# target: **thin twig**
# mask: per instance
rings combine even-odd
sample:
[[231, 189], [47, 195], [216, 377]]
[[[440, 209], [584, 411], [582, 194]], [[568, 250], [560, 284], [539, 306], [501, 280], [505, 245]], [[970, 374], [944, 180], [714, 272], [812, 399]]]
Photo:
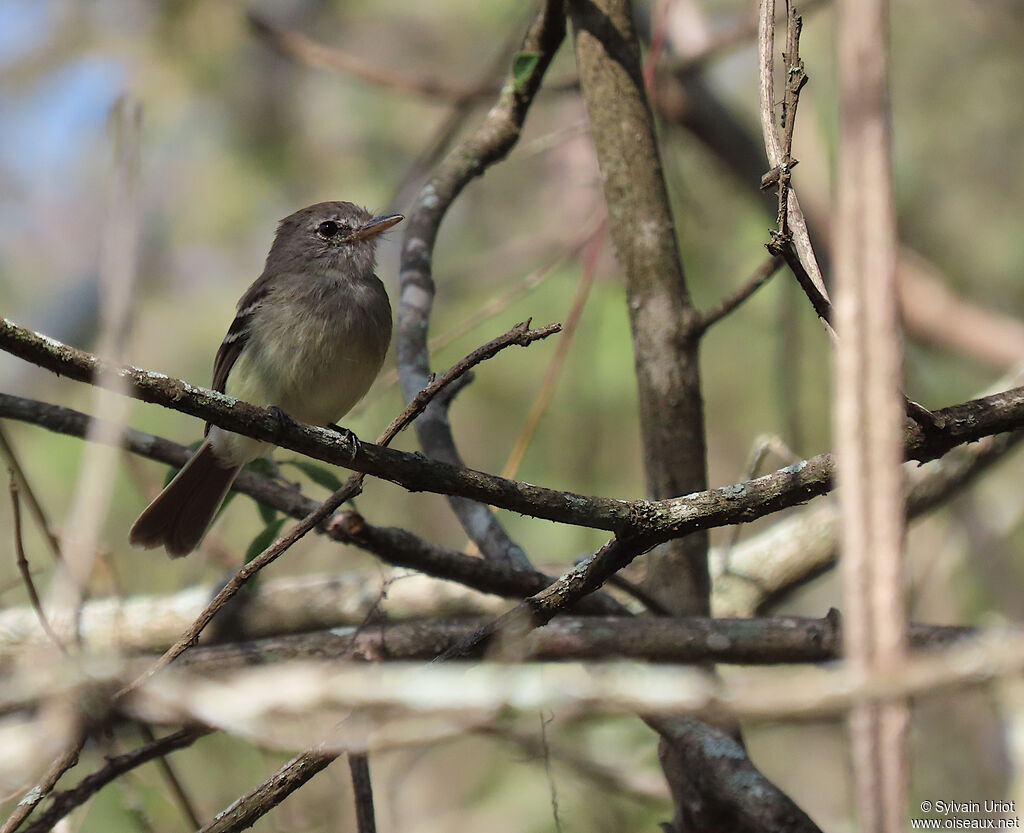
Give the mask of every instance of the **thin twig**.
[[[22, 833], [49, 833], [58, 822], [76, 808], [83, 804], [105, 786], [124, 774], [145, 763], [179, 749], [189, 746], [201, 737], [215, 731], [206, 727], [189, 727], [178, 731], [129, 752], [108, 759], [100, 769], [84, 778], [74, 788], [54, 794], [50, 805]], [[12, 833], [16, 829], [4, 826], [0, 833]]]
[[462, 85], [420, 73], [404, 73], [372, 63], [336, 48], [324, 45], [293, 28], [275, 22], [257, 12], [250, 12], [248, 18], [253, 30], [274, 48], [300, 63], [311, 67], [330, 70], [352, 76], [376, 85], [435, 99], [458, 103], [474, 100], [483, 100], [492, 96], [493, 83], [483, 89]]
[[603, 243], [607, 227], [606, 218], [584, 246], [582, 275], [564, 323], [564, 334], [557, 344], [523, 427], [502, 470], [502, 477], [515, 478], [527, 450], [555, 391], [578, 325], [595, 279], [598, 254]]
[[[156, 763], [174, 798], [186, 819], [192, 829], [200, 828], [201, 824], [194, 802], [185, 790], [180, 778], [165, 754], [161, 754], [156, 759]], [[141, 722], [138, 725], [139, 732], [148, 747], [157, 743], [157, 739], [149, 725]]]
[[[41, 779], [21, 800], [0, 829], [0, 833], [14, 833], [36, 807], [49, 795], [60, 778], [70, 769], [78, 763], [78, 757], [85, 743], [85, 737], [81, 736], [72, 741], [54, 761]], [[52, 811], [59, 799], [59, 795], [54, 797], [54, 804], [48, 812]], [[39, 823], [29, 826], [28, 831], [32, 831]], [[48, 814], [44, 813], [40, 820]]]
[[[544, 263], [521, 278], [508, 289], [484, 302], [480, 307], [447, 330], [428, 340], [428, 352], [433, 355], [495, 316], [538, 287], [553, 274], [556, 268], [577, 255], [591, 240], [596, 232], [606, 221], [603, 211], [595, 211], [585, 224], [577, 237], [566, 246], [564, 250], [552, 256]], [[397, 367], [382, 375], [374, 387], [388, 387], [398, 382], [398, 372]], [[501, 278], [501, 283], [508, 283], [512, 278]]]
[[348, 758], [355, 803], [358, 833], [376, 833], [376, 828], [372, 786], [368, 757], [367, 753], [357, 753], [349, 752]]
[[28, 597], [42, 628], [62, 653], [67, 654], [67, 649], [63, 642], [52, 628], [47, 618], [33, 580], [30, 566], [25, 554], [23, 541], [19, 492], [16, 473], [13, 467], [8, 468], [10, 478], [9, 489], [12, 504], [13, 532], [17, 567], [27, 591]]
[[551, 768], [551, 754], [547, 737], [547, 726], [555, 717], [545, 718], [543, 710], [538, 713], [540, 728], [540, 737], [539, 742], [546, 780], [548, 782], [552, 815], [556, 833], [562, 833], [562, 826], [560, 816], [557, 788]]
[[[260, 554], [241, 567], [180, 638], [151, 668], [120, 693], [122, 695], [133, 689], [167, 665], [196, 642], [199, 636], [216, 614], [245, 584], [250, 578], [279, 557], [298, 540], [329, 517], [343, 504], [360, 491], [365, 474], [360, 472], [351, 476], [345, 484], [302, 520]], [[454, 365], [444, 374], [430, 381], [409, 403], [382, 433], [377, 444], [385, 446], [405, 427], [413, 421], [442, 389], [476, 365], [512, 345], [526, 346], [537, 340], [545, 338], [560, 330], [560, 324], [552, 324], [531, 331], [528, 321], [519, 324], [476, 350]]]
[[739, 289], [731, 295], [725, 298], [714, 307], [701, 314], [700, 326], [701, 332], [706, 330], [730, 314], [750, 297], [774, 276], [783, 263], [783, 259], [776, 255], [772, 255], [762, 263]]
[[23, 493], [31, 513], [35, 520], [55, 562], [59, 562], [61, 558], [60, 543], [54, 533], [43, 508], [28, 480], [27, 476], [14, 448], [6, 434], [4, 427], [0, 424], [0, 450], [16, 477], [19, 490]]
[[834, 339], [827, 312], [831, 304], [809, 237], [806, 223], [795, 192], [790, 186], [791, 171], [797, 161], [792, 158], [792, 139], [799, 94], [807, 79], [799, 55], [799, 19], [787, 0], [787, 16], [788, 26], [787, 51], [784, 55], [787, 82], [784, 103], [784, 139], [780, 137], [775, 115], [774, 68], [775, 0], [761, 0], [758, 36], [760, 75], [760, 116], [766, 152], [771, 170], [762, 179], [762, 189], [777, 183], [779, 190], [779, 206], [778, 229], [768, 247], [771, 253], [783, 256], [791, 266], [797, 261], [801, 265], [795, 276], [830, 335]]

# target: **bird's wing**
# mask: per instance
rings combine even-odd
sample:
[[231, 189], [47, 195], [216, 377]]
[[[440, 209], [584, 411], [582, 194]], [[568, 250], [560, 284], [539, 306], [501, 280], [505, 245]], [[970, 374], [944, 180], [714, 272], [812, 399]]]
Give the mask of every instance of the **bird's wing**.
[[268, 293], [268, 282], [262, 277], [247, 290], [238, 303], [238, 310], [217, 352], [214, 362], [212, 386], [214, 390], [224, 393], [228, 376], [250, 336], [250, 326], [254, 316], [264, 301]]
[[[218, 349], [214, 362], [212, 386], [214, 390], [222, 393], [226, 392], [226, 384], [230, 372], [249, 339], [252, 319], [268, 294], [268, 281], [262, 275], [243, 295], [238, 304], [238, 311]], [[208, 434], [211, 426], [208, 422], [204, 431], [204, 435]]]

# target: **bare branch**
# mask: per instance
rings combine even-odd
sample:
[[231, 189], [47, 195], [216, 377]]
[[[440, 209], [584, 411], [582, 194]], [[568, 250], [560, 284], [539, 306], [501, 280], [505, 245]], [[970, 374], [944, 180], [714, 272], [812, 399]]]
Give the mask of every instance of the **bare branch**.
[[[215, 730], [204, 727], [191, 727], [177, 731], [124, 754], [109, 758], [100, 769], [86, 777], [74, 788], [53, 794], [52, 804], [24, 829], [24, 833], [49, 833], [57, 822], [77, 807], [83, 804], [105, 786], [127, 772], [145, 763], [191, 745], [197, 739]], [[14, 827], [9, 832], [5, 826], [0, 833], [13, 833]]]
[[753, 295], [758, 290], [774, 276], [783, 263], [783, 257], [772, 255], [760, 265], [741, 287], [731, 295], [725, 298], [714, 307], [702, 313], [700, 317], [699, 329], [703, 332], [730, 314]]
[[[15, 833], [35, 808], [51, 793], [57, 782], [66, 772], [77, 764], [79, 755], [85, 743], [85, 737], [79, 737], [71, 742], [53, 762], [43, 777], [21, 800], [0, 829], [0, 833]], [[59, 797], [55, 797], [53, 802], [57, 803]], [[32, 830], [33, 825], [27, 830]]]
[[[657, 663], [697, 664], [707, 662], [750, 665], [821, 663], [842, 658], [842, 636], [839, 616], [835, 611], [820, 619], [787, 616], [756, 619], [711, 619], [703, 617], [596, 617], [560, 616], [533, 632], [520, 648], [523, 659], [554, 661], [598, 661], [615, 657]], [[381, 623], [367, 627], [349, 626], [311, 633], [279, 636], [249, 642], [194, 648], [181, 658], [182, 667], [203, 673], [220, 673], [266, 663], [298, 660], [351, 661], [410, 661], [434, 658], [448, 644], [471, 635], [486, 622], [478, 618]], [[975, 634], [975, 628], [914, 624], [909, 633], [914, 648], [938, 648]], [[479, 645], [473, 658], [483, 656]]]
[[[359, 493], [365, 473], [356, 473], [347, 482], [301, 521], [257, 556], [242, 566], [170, 649], [141, 677], [120, 694], [125, 693], [164, 667], [195, 643], [199, 636], [216, 614], [245, 584], [251, 577], [278, 558], [298, 540], [329, 517], [349, 499]], [[535, 330], [529, 329], [529, 322], [524, 322], [474, 351], [451, 367], [446, 373], [432, 380], [411, 399], [400, 415], [391, 422], [379, 438], [379, 444], [386, 445], [405, 427], [411, 423], [444, 388], [478, 364], [512, 345], [527, 346], [558, 331], [561, 325], [554, 324]]]
[[12, 506], [13, 531], [17, 568], [24, 584], [32, 607], [40, 625], [47, 635], [61, 652], [67, 653], [67, 649], [63, 642], [51, 627], [44, 611], [32, 577], [31, 569], [25, 554], [22, 532], [21, 513], [19, 494], [16, 472], [13, 468], [9, 468], [10, 480], [9, 489]]
[[[837, 347], [833, 428], [837, 444], [844, 608], [848, 625], [845, 642], [849, 665], [858, 673], [898, 672], [906, 660], [903, 560], [904, 518], [901, 452], [905, 402], [901, 394], [902, 360], [896, 285], [897, 240], [891, 164], [891, 119], [888, 86], [888, 5], [886, 0], [841, 0], [839, 7], [839, 159], [836, 237], [837, 326], [843, 336]], [[849, 723], [861, 826], [871, 833], [897, 833], [905, 828], [908, 776], [905, 745], [909, 714], [906, 702], [890, 700], [858, 704], [850, 714]]]
[[358, 833], [376, 833], [376, 827], [371, 779], [368, 756], [364, 753], [349, 752], [348, 759], [356, 809], [357, 827]]
[[[514, 65], [497, 100], [478, 129], [449, 153], [427, 180], [408, 214], [401, 258], [396, 354], [403, 391], [407, 399], [423, 386], [430, 372], [427, 333], [435, 292], [432, 271], [433, 252], [438, 230], [448, 209], [467, 183], [504, 157], [517, 142], [529, 108], [554, 55], [564, 37], [565, 25], [563, 3], [546, 0], [526, 33]], [[452, 497], [449, 501], [469, 537], [485, 558], [528, 566], [524, 552], [510, 539], [487, 504]], [[417, 423], [417, 434], [425, 454], [435, 460], [461, 466], [446, 409], [436, 402]]]

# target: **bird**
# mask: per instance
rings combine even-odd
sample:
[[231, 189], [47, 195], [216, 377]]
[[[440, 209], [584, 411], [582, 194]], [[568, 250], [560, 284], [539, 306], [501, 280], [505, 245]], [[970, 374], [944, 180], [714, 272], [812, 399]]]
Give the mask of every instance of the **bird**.
[[[386, 289], [375, 273], [378, 236], [405, 218], [400, 214], [376, 215], [348, 201], [315, 203], [281, 220], [262, 273], [237, 302], [237, 312], [215, 356], [212, 389], [252, 404], [272, 408], [285, 420], [325, 426], [339, 421], [364, 396], [380, 370], [392, 336], [392, 310]], [[162, 546], [172, 558], [195, 551], [243, 465], [265, 454], [272, 445], [207, 424], [204, 440], [192, 457], [138, 517], [128, 534], [131, 545], [148, 549]]]

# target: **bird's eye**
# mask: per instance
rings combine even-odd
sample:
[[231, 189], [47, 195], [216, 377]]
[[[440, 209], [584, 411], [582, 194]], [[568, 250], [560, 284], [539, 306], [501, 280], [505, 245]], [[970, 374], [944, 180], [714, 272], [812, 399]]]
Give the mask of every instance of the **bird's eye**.
[[324, 238], [330, 239], [338, 235], [338, 233], [342, 230], [342, 226], [337, 222], [328, 220], [330, 221], [321, 222], [317, 228], [317, 234]]

